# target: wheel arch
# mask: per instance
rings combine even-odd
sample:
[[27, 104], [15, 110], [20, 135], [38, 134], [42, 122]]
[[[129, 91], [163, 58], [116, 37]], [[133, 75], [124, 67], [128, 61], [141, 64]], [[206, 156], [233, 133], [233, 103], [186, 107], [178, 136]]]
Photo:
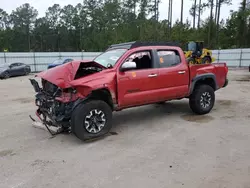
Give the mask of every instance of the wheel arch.
[[106, 102], [111, 108], [113, 111], [114, 107], [114, 106], [111, 93], [109, 90], [110, 89], [105, 88], [101, 88], [99, 89], [93, 90], [90, 95], [89, 94], [88, 100], [102, 100]]
[[110, 93], [109, 89], [105, 88], [98, 88], [100, 89], [93, 90], [86, 98], [80, 99], [76, 102], [73, 108], [73, 110], [80, 104], [86, 102], [90, 100], [101, 100], [105, 102], [111, 107], [112, 111], [114, 110], [114, 104], [112, 98], [111, 91]]
[[200, 85], [205, 84], [210, 86], [216, 91], [218, 89], [218, 85], [216, 81], [216, 77], [215, 75], [211, 73], [209, 73], [205, 74], [199, 75], [193, 78], [192, 81], [189, 93], [191, 95], [196, 87]]

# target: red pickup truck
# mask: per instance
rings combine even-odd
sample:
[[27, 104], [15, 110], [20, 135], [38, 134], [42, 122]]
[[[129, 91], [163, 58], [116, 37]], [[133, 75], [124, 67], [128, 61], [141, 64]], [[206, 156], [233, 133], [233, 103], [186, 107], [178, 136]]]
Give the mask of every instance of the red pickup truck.
[[177, 99], [189, 98], [189, 104], [192, 111], [197, 114], [205, 114], [210, 112], [214, 105], [215, 99], [215, 91], [227, 85], [229, 80], [227, 78], [228, 68], [225, 63], [218, 63], [198, 65], [188, 65], [182, 49], [175, 44], [169, 43], [130, 42], [119, 44], [111, 45], [106, 51], [90, 61], [73, 61], [39, 73], [37, 76], [41, 78], [42, 88], [35, 79], [30, 79], [31, 83], [36, 91], [36, 104], [38, 107], [36, 113], [46, 126], [56, 126], [62, 128], [59, 130], [66, 130], [72, 132], [81, 140], [86, 140], [98, 137], [107, 134], [110, 130], [112, 126], [112, 112], [132, 107], [156, 103], [161, 103], [165, 101]]

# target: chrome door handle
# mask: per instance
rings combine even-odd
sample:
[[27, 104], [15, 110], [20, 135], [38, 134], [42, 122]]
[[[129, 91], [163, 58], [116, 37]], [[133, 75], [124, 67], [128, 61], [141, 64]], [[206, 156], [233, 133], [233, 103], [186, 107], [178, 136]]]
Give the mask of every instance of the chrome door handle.
[[155, 74], [152, 74], [148, 75], [148, 77], [157, 77], [159, 75]]
[[183, 74], [187, 71], [180, 71], [177, 73], [182, 74]]

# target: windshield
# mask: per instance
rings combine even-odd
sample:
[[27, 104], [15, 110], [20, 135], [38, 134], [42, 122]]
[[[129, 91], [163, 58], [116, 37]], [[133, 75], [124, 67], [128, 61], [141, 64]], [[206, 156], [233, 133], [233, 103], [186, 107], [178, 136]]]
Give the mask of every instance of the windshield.
[[119, 58], [128, 50], [126, 49], [117, 49], [113, 50], [107, 51], [98, 56], [94, 59], [94, 61], [106, 67], [110, 64], [110, 65], [114, 66]]
[[56, 60], [51, 64], [62, 64], [63, 62], [63, 60], [58, 59], [60, 60]]
[[196, 51], [196, 43], [194, 42], [189, 42], [188, 45], [188, 51]]

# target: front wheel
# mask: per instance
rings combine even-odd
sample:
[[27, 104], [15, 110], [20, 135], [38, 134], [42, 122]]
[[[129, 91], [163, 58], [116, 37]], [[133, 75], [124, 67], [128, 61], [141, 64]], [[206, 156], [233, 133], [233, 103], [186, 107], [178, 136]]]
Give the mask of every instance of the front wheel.
[[187, 61], [189, 65], [193, 65], [197, 63], [196, 62], [195, 58], [191, 57], [187, 59]]
[[75, 109], [72, 115], [71, 121], [72, 125], [71, 124], [72, 131], [79, 139], [84, 141], [97, 138], [103, 136], [109, 132], [112, 127], [112, 112], [111, 108], [106, 102], [99, 100], [93, 100], [81, 104]]
[[192, 111], [197, 114], [201, 115], [209, 113], [212, 109], [214, 105], [215, 99], [214, 89], [211, 86], [207, 85], [200, 85], [198, 86], [197, 86], [191, 95], [189, 99], [189, 105]]

